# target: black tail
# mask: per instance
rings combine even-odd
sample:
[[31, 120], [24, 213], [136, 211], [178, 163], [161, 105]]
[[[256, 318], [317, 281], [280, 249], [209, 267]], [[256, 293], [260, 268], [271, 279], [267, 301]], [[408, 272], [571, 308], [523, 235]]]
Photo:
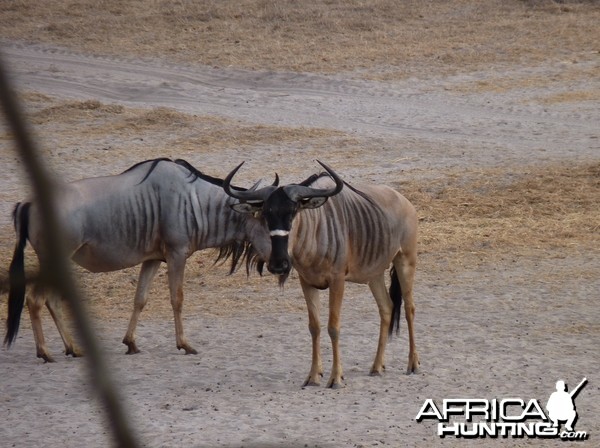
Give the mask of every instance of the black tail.
[[13, 214], [17, 236], [17, 240], [12, 261], [9, 268], [9, 280], [10, 284], [8, 304], [7, 330], [4, 343], [9, 346], [13, 343], [16, 338], [19, 327], [21, 314], [24, 306], [26, 281], [25, 277], [24, 260], [24, 251], [28, 236], [29, 213], [30, 203], [22, 204], [18, 203], [15, 208]]
[[396, 334], [398, 334], [400, 322], [401, 309], [402, 303], [402, 292], [400, 283], [394, 266], [393, 265], [390, 271], [391, 282], [389, 290], [389, 293], [393, 303], [392, 317], [389, 328], [389, 335], [391, 336], [395, 330]]

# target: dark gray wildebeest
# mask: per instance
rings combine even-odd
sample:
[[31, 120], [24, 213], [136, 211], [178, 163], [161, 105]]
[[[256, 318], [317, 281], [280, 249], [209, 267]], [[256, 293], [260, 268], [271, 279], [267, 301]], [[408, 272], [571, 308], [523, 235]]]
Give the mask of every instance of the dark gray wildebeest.
[[[89, 178], [57, 186], [60, 199], [58, 214], [65, 233], [69, 251], [74, 262], [92, 272], [114, 271], [141, 264], [133, 311], [123, 342], [128, 346], [128, 354], [139, 352], [134, 337], [139, 316], [147, 300], [147, 291], [161, 263], [166, 261], [171, 302], [174, 314], [177, 348], [185, 350], [185, 354], [197, 354], [196, 350], [186, 341], [182, 325], [183, 281], [186, 260], [195, 251], [206, 248], [220, 248], [217, 260], [232, 259], [231, 273], [246, 253], [248, 238], [257, 241], [264, 258], [270, 251], [269, 237], [259, 238], [265, 231], [256, 222], [233, 211], [230, 206], [235, 201], [222, 190], [223, 180], [204, 175], [184, 160], [156, 159], [142, 162], [131, 167], [119, 175]], [[35, 201], [16, 204], [14, 218], [17, 241], [9, 272], [10, 284], [7, 326], [5, 344], [11, 346], [17, 335], [21, 313], [25, 302], [24, 249], [28, 239], [43, 266], [44, 261], [43, 244], [44, 224], [40, 220], [38, 207]], [[27, 299], [38, 356], [48, 362], [53, 360], [48, 351], [43, 335], [40, 314], [42, 307], [46, 304], [62, 337], [67, 355], [80, 355], [62, 320], [60, 301], [40, 288], [34, 287]]]
[[[272, 250], [267, 265], [269, 271], [280, 276], [280, 284], [284, 283], [293, 265], [297, 271], [308, 308], [309, 328], [312, 338], [312, 362], [310, 372], [304, 385], [318, 385], [323, 372], [320, 351], [320, 311], [319, 290], [329, 288], [329, 313], [328, 330], [333, 350], [333, 365], [327, 387], [341, 387], [343, 378], [343, 373], [339, 347], [341, 305], [346, 281], [368, 284], [378, 305], [380, 316], [380, 329], [378, 346], [371, 374], [380, 375], [384, 369], [384, 353], [389, 334], [398, 329], [401, 303], [403, 298], [409, 336], [408, 373], [415, 372], [419, 365], [419, 358], [415, 347], [413, 287], [417, 249], [417, 214], [411, 203], [402, 195], [387, 186], [367, 186], [359, 190], [348, 185], [330, 168], [320, 162], [327, 172], [312, 176], [299, 184], [280, 186], [273, 185], [250, 191], [241, 191], [230, 188], [231, 181], [241, 164], [225, 178], [223, 188], [228, 194], [241, 202], [232, 206], [239, 212], [255, 215], [263, 224], [270, 237]], [[384, 272], [392, 264], [389, 295], [385, 285]], [[253, 256], [253, 260], [262, 270], [262, 262]]]

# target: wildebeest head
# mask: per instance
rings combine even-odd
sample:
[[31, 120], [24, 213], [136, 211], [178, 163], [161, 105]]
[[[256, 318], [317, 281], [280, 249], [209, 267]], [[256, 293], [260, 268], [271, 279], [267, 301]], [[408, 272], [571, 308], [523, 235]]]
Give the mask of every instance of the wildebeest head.
[[227, 194], [241, 201], [231, 206], [234, 210], [243, 213], [259, 214], [266, 224], [271, 241], [271, 252], [267, 266], [269, 271], [280, 276], [280, 282], [283, 283], [291, 270], [291, 260], [288, 252], [289, 234], [292, 228], [292, 223], [297, 213], [302, 209], [311, 209], [321, 207], [330, 197], [339, 193], [343, 188], [344, 182], [332, 169], [322, 162], [318, 161], [336, 183], [333, 187], [323, 189], [310, 187], [306, 185], [313, 176], [299, 184], [290, 184], [282, 186], [272, 185], [255, 190], [240, 191], [231, 189], [230, 184], [233, 178], [244, 162], [237, 166], [224, 180], [223, 188]]

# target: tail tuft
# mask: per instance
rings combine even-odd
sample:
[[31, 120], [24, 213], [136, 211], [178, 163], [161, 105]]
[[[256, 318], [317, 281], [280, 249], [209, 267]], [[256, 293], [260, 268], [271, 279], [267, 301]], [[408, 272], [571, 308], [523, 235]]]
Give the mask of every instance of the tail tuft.
[[26, 282], [24, 264], [24, 251], [28, 236], [28, 228], [29, 212], [30, 202], [23, 204], [17, 204], [13, 214], [17, 236], [17, 240], [12, 261], [9, 268], [9, 280], [10, 284], [9, 291], [8, 307], [7, 328], [4, 344], [10, 347], [16, 338], [19, 328], [21, 314], [24, 306]]
[[397, 274], [396, 270], [393, 265], [390, 271], [391, 282], [389, 290], [389, 294], [393, 302], [392, 317], [389, 328], [389, 334], [391, 337], [395, 329], [395, 333], [398, 334], [399, 330], [400, 320], [402, 301], [402, 292], [400, 283]]

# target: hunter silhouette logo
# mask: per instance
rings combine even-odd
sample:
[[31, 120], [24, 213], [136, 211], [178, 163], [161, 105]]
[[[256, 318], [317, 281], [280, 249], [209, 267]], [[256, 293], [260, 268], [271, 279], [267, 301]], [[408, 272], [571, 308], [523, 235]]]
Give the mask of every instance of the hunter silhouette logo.
[[567, 392], [565, 382], [561, 380], [556, 383], [556, 392], [552, 393], [546, 406], [548, 413], [548, 417], [553, 421], [553, 427], [558, 427], [560, 421], [566, 421], [565, 430], [573, 433], [573, 427], [577, 419], [577, 414], [574, 403], [574, 398], [587, 382], [587, 378], [584, 378], [571, 393]]
[[[460, 398], [444, 399], [439, 407], [432, 398], [425, 400], [415, 419], [418, 423], [425, 419], [438, 420], [437, 433], [442, 438], [452, 436], [459, 438], [498, 437], [511, 438], [559, 438], [565, 440], [587, 440], [589, 436], [586, 431], [575, 431], [574, 427], [578, 417], [574, 402], [575, 397], [588, 382], [585, 378], [569, 393], [565, 382], [561, 380], [556, 383], [556, 391], [551, 394], [545, 407], [546, 414], [537, 399], [524, 400], [520, 398], [492, 399], [468, 399]], [[564, 430], [559, 429], [564, 421]]]

